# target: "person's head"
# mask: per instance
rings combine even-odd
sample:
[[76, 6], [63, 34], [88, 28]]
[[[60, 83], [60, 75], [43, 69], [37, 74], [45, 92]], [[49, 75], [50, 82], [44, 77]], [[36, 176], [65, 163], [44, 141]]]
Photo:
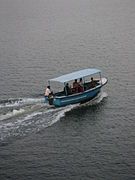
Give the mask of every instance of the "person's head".
[[66, 87], [67, 86], [70, 84], [66, 83]]
[[48, 89], [50, 89], [50, 86], [47, 86]]
[[91, 77], [91, 81], [93, 81], [93, 77]]
[[82, 78], [80, 78], [80, 82], [82, 82]]
[[77, 79], [75, 79], [75, 82], [77, 82]]

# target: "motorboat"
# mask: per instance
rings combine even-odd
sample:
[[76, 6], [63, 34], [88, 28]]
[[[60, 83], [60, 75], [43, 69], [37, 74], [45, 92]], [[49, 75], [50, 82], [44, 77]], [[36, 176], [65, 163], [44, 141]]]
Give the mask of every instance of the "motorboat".
[[[60, 91], [59, 91], [48, 96], [48, 102], [50, 105], [54, 105], [55, 107], [59, 107], [66, 106], [71, 104], [84, 103], [91, 100], [97, 96], [100, 92], [102, 88], [105, 84], [107, 84], [108, 79], [106, 77], [102, 77], [101, 70], [93, 68], [86, 68], [88, 69], [84, 69], [70, 73], [48, 80], [48, 83], [50, 87], [52, 83], [57, 82], [61, 84], [62, 84], [64, 90]], [[70, 94], [69, 91], [67, 88], [67, 85], [75, 83], [72, 81], [77, 81], [80, 79], [82, 80], [81, 86], [78, 81], [78, 87], [76, 89], [75, 87], [70, 85]]]

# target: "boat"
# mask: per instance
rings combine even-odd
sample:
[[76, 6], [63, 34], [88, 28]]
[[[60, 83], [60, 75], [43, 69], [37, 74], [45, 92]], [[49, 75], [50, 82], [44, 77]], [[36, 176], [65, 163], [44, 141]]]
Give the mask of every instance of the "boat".
[[[57, 107], [68, 106], [66, 105], [76, 104], [80, 103], [81, 104], [89, 101], [96, 97], [100, 92], [102, 87], [106, 84], [107, 84], [108, 79], [106, 77], [102, 77], [101, 72], [101, 70], [93, 68], [86, 68], [88, 69], [84, 69], [70, 73], [64, 75], [48, 80], [48, 83], [50, 87], [53, 82], [57, 82], [62, 84], [65, 90], [66, 88], [67, 83], [69, 83], [75, 80], [75, 79], [77, 80], [81, 78], [83, 80], [82, 87], [81, 91], [77, 91], [76, 93], [74, 87], [70, 87], [71, 91], [71, 92], [69, 95], [66, 90], [55, 92], [52, 97], [52, 95], [48, 96], [48, 102], [49, 104], [54, 106]], [[91, 83], [90, 79], [87, 78], [91, 78], [93, 81], [93, 77], [96, 76], [96, 79], [94, 79], [94, 87]]]

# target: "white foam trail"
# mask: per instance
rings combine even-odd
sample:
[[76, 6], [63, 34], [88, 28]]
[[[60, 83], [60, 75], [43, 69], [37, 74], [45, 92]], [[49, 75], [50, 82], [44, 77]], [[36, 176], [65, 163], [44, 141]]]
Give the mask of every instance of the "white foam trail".
[[11, 107], [16, 107], [30, 104], [43, 103], [44, 102], [44, 98], [25, 98], [11, 99], [13, 98], [9, 99], [8, 98], [7, 102], [4, 103], [4, 102], [0, 104], [0, 108]]
[[71, 105], [67, 107], [66, 107], [51, 109], [49, 109], [44, 112], [34, 112], [25, 116], [25, 118], [20, 122], [32, 119], [36, 116], [39, 115], [43, 115], [47, 114], [52, 113], [52, 118], [54, 113], [55, 119], [55, 120], [49, 124], [52, 125], [55, 121], [56, 123], [59, 119], [60, 121], [60, 118], [64, 116], [66, 112], [70, 111], [72, 109], [78, 105]]
[[13, 109], [13, 110], [8, 112], [5, 114], [1, 114], [0, 117], [0, 121], [3, 120], [11, 118], [19, 115], [26, 114], [37, 111], [38, 110], [42, 109], [46, 109], [49, 105], [45, 104], [35, 104], [33, 105], [29, 105], [19, 109]]
[[23, 121], [29, 120], [38, 115], [40, 115], [44, 113], [42, 112], [34, 112], [28, 115], [22, 120], [21, 119], [21, 123]]
[[14, 109], [12, 112], [8, 112], [8, 113], [0, 116], [0, 121], [3, 120], [7, 119], [20, 114], [24, 113], [26, 111], [24, 109], [20, 109], [18, 110]]
[[[10, 120], [1, 122], [0, 127], [0, 135], [1, 135], [0, 139], [2, 140], [6, 138], [6, 137], [15, 136], [23, 136], [31, 132], [37, 132], [49, 126], [51, 126], [55, 123], [59, 121], [61, 118], [65, 116], [65, 113], [71, 111], [72, 109], [80, 107], [80, 106], [80, 104], [70, 105], [65, 107], [57, 108], [47, 108], [51, 106], [47, 106], [44, 104], [34, 104], [33, 106], [29, 106], [23, 109], [22, 108], [18, 110], [14, 109], [12, 112], [7, 113], [7, 114], [0, 117], [1, 118], [0, 120], [6, 119], [20, 114], [23, 114], [23, 117], [22, 115], [17, 117], [17, 118]], [[107, 93], [103, 92], [101, 92], [98, 96], [91, 101], [87, 103], [81, 105], [82, 106], [84, 106], [96, 104], [100, 103], [104, 98], [108, 96]]]
[[44, 102], [44, 98], [23, 98], [22, 101], [24, 104], [37, 103], [43, 103]]
[[[30, 132], [34, 129], [32, 128], [36, 129], [36, 124], [35, 126], [34, 121], [31, 121], [32, 119], [38, 115], [42, 115], [43, 112], [34, 112], [32, 113], [27, 115], [26, 114], [24, 118], [22, 118], [22, 117], [9, 122], [4, 123], [0, 124], [0, 140], [3, 140], [8, 137], [13, 136], [22, 136], [26, 135], [26, 133]], [[22, 129], [23, 127], [23, 131]]]
[[70, 111], [80, 105], [78, 104], [74, 104], [76, 105], [70, 105], [63, 108], [65, 109], [63, 109], [57, 113], [55, 114], [53, 119], [50, 123], [50, 124], [47, 125], [50, 126], [57, 122], [63, 117], [65, 116], [65, 113]]
[[[60, 120], [60, 118], [64, 116], [66, 112], [67, 112], [77, 106], [75, 105], [71, 105], [67, 107], [58, 108], [54, 109], [50, 109], [43, 111], [33, 112], [30, 114], [24, 115], [26, 116], [22, 118], [22, 117], [12, 121], [4, 123], [3, 125], [3, 122], [0, 126], [0, 139], [2, 140], [6, 138], [6, 137], [15, 136], [25, 135], [30, 132], [36, 132], [41, 130], [42, 129], [52, 125], [58, 121]], [[16, 112], [14, 111], [14, 113], [18, 113]], [[39, 118], [36, 117], [39, 116]]]

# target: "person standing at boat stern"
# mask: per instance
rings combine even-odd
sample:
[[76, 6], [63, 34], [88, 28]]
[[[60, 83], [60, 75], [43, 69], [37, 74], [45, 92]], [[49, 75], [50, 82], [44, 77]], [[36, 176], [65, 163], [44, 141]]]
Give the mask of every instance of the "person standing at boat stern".
[[48, 98], [51, 93], [52, 93], [50, 89], [50, 85], [49, 87], [48, 85], [45, 91], [44, 98], [45, 96], [45, 103], [48, 102]]

